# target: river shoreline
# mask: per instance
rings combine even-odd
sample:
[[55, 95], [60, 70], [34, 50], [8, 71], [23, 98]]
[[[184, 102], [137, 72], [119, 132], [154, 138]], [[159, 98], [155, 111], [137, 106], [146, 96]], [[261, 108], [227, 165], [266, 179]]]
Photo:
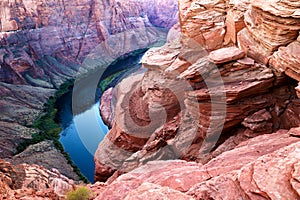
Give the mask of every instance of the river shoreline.
[[[52, 140], [55, 146], [64, 156], [67, 160], [69, 164], [73, 167], [74, 171], [79, 177], [81, 181], [87, 182], [91, 182], [91, 178], [87, 179], [81, 172], [77, 166], [76, 166], [71, 157], [65, 150], [63, 146], [60, 141], [61, 133], [63, 130], [73, 118], [73, 116], [65, 119], [64, 118], [65, 122], [62, 122], [58, 115], [59, 109], [58, 103], [69, 93], [69, 95], [73, 93], [73, 89], [75, 80], [71, 79], [62, 84], [61, 86], [56, 92], [54, 96], [50, 97], [48, 101], [45, 105], [44, 111], [42, 115], [33, 123], [32, 127], [41, 131], [37, 134], [33, 134], [32, 139], [22, 142], [18, 147], [18, 153], [22, 152], [29, 146], [47, 140]], [[115, 66], [121, 62], [121, 63], [129, 57], [142, 57], [139, 55], [144, 53], [147, 49], [142, 49], [144, 50], [139, 50], [126, 55], [119, 58], [109, 66]], [[103, 80], [108, 77], [121, 70], [124, 70], [124, 68], [116, 68], [107, 67], [114, 70], [105, 73], [101, 80]], [[96, 92], [96, 97], [94, 102], [92, 106], [99, 100], [102, 94], [102, 92], [99, 87]], [[112, 84], [117, 84], [118, 80], [122, 75], [115, 78], [112, 82], [106, 86], [111, 88]], [[91, 106], [87, 106], [85, 110], [88, 110]], [[126, 62], [130, 64], [130, 59]], [[79, 115], [79, 113], [73, 114], [74, 115]], [[87, 74], [82, 76], [88, 76]]]

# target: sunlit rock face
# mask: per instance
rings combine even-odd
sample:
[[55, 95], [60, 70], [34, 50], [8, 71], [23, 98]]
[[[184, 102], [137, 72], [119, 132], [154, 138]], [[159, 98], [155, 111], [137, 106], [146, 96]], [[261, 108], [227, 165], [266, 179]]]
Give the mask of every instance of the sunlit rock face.
[[[294, 128], [289, 130], [280, 130], [274, 133], [261, 135], [243, 142], [234, 148], [216, 157], [209, 162], [205, 164], [180, 160], [152, 161], [130, 172], [119, 177], [111, 183], [97, 183], [85, 186], [91, 191], [93, 199], [123, 199], [134, 200], [143, 197], [153, 200], [160, 199], [181, 199], [185, 200], [222, 198], [231, 199], [237, 199], [241, 197], [244, 199], [296, 199], [300, 196], [298, 180], [300, 179], [299, 170], [300, 128]], [[0, 160], [0, 198], [5, 199], [65, 199], [66, 192], [76, 187], [73, 181], [60, 174], [56, 169], [47, 170], [41, 166], [24, 164], [16, 165]]]
[[[16, 148], [20, 142], [30, 139], [32, 134], [38, 131], [28, 128], [41, 112], [48, 98], [54, 95], [56, 89], [67, 80], [88, 72], [93, 69], [100, 66], [106, 66], [120, 56], [135, 50], [145, 48], [155, 43], [166, 39], [167, 30], [178, 22], [177, 0], [164, 1], [108, 0], [85, 0], [81, 1], [57, 0], [46, 1], [42, 0], [25, 0], [17, 1], [5, 0], [0, 2], [0, 108], [1, 112], [0, 117], [1, 126], [0, 130], [1, 158], [12, 157], [16, 153]], [[56, 165], [57, 161], [49, 159], [49, 163], [44, 163], [49, 168]], [[18, 154], [18, 160], [27, 160], [28, 154]], [[28, 159], [33, 163], [37, 163], [39, 158], [33, 155]], [[65, 159], [58, 151], [54, 151], [54, 157]], [[71, 177], [75, 177], [73, 172], [65, 172]], [[88, 57], [88, 61], [84, 60]]]
[[[7, 23], [1, 22], [1, 27], [7, 31], [1, 34], [3, 47], [0, 58], [2, 62], [0, 76], [9, 78], [5, 82], [19, 84], [28, 84], [27, 90], [32, 92], [32, 85], [42, 87], [47, 89], [37, 91], [39, 100], [34, 104], [24, 104], [25, 108], [35, 107], [37, 112], [45, 99], [55, 92], [51, 88], [58, 85], [75, 71], [85, 72], [90, 66], [78, 67], [85, 56], [96, 44], [106, 39], [105, 43], [96, 48], [101, 54], [110, 57], [104, 63], [122, 54], [138, 47], [142, 48], [157, 40], [161, 33], [151, 26], [172, 28], [166, 45], [149, 50], [142, 59], [143, 67], [147, 69], [146, 73], [135, 74], [125, 79], [111, 91], [107, 92], [103, 104], [105, 120], [113, 127], [98, 147], [95, 157], [95, 180], [108, 182], [87, 186], [95, 193], [95, 199], [136, 199], [146, 197], [150, 199], [299, 199], [299, 162], [300, 86], [296, 84], [299, 80], [299, 3], [295, 0], [243, 0], [239, 1], [217, 0], [179, 0], [179, 24], [174, 18], [177, 13], [177, 8], [172, 1], [101, 1], [72, 2], [76, 9], [62, 2], [52, 2], [47, 6], [54, 9], [56, 5], [64, 5], [62, 10], [55, 11], [64, 18], [57, 22], [57, 14], [44, 14], [43, 7], [47, 2], [35, 7], [23, 2], [17, 5], [18, 9], [27, 5], [27, 9], [16, 12], [26, 13], [37, 9], [36, 13], [26, 18], [10, 17], [6, 9], [1, 10]], [[1, 89], [8, 97], [0, 99], [6, 113], [14, 113], [12, 105], [22, 106], [22, 98], [14, 93], [19, 87], [6, 83], [1, 85]], [[29, 123], [23, 119], [29, 113], [26, 108], [11, 117], [3, 116], [3, 130], [9, 135], [13, 130], [9, 124], [16, 119], [23, 123]], [[7, 179], [7, 172], [0, 167], [1, 176], [0, 183], [2, 192], [15, 190]], [[40, 143], [11, 159], [26, 160], [33, 159], [32, 152], [40, 147]], [[59, 21], [60, 27], [44, 35], [36, 36], [36, 31], [51, 27], [57, 27]], [[30, 138], [30, 129], [22, 128], [22, 138]], [[5, 144], [14, 140], [20, 136], [10, 135], [9, 140], [0, 140]], [[35, 42], [23, 45], [32, 34]], [[13, 149], [5, 148], [5, 155], [12, 154]], [[36, 93], [22, 94], [27, 100]], [[119, 39], [117, 44], [108, 39], [115, 36]], [[44, 156], [53, 151], [40, 151], [39, 155]], [[41, 37], [48, 39], [52, 43], [40, 42]], [[88, 58], [92, 60], [100, 57], [97, 53]], [[69, 186], [59, 180], [56, 186]], [[12, 168], [23, 178], [25, 173], [20, 173]], [[111, 104], [112, 94], [116, 102]], [[19, 180], [15, 180], [19, 188], [21, 184]]]
[[[0, 42], [2, 47], [0, 50], [0, 61], [1, 65], [0, 74], [0, 80], [11, 83], [20, 84], [31, 84], [44, 86], [57, 85], [63, 80], [75, 74], [80, 69], [74, 64], [80, 64], [89, 52], [98, 44], [109, 38], [122, 33], [121, 37], [117, 37], [118, 43], [123, 44], [114, 48], [115, 52], [123, 49], [123, 55], [130, 45], [136, 46], [133, 49], [143, 48], [159, 39], [161, 33], [152, 27], [170, 28], [178, 21], [177, 14], [177, 4], [176, 0], [162, 1], [107, 1], [92, 0], [78, 1], [42, 1], [38, 0], [30, 1], [26, 0], [17, 3], [13, 1], [2, 1], [0, 13]], [[37, 78], [47, 82], [42, 85], [38, 83]], [[44, 63], [37, 63], [41, 58]]]
[[234, 149], [228, 151], [216, 157], [204, 165], [199, 163], [179, 160], [152, 161], [126, 174], [122, 175], [110, 184], [106, 185], [98, 186], [98, 193], [96, 199], [137, 199], [146, 194], [151, 194], [150, 199], [223, 199], [237, 199], [241, 198], [249, 200], [256, 199], [295, 199], [299, 198], [299, 155], [300, 142], [299, 139], [299, 128], [288, 130], [280, 130], [271, 134], [262, 135], [241, 143]]
[[40, 166], [36, 165], [21, 164], [19, 165], [13, 165], [10, 163], [0, 159], [0, 186], [1, 184], [0, 197], [2, 199], [58, 199], [65, 198], [66, 193], [71, 190], [75, 187], [74, 181], [69, 179], [65, 176], [61, 175], [59, 171], [55, 169], [48, 170]]
[[298, 38], [300, 28], [299, 15], [299, 3], [294, 2], [290, 1], [275, 1], [271, 0], [267, 1], [253, 0], [251, 3], [251, 8], [244, 14], [246, 28], [238, 34], [239, 45], [246, 51], [248, 55], [254, 58], [259, 62], [267, 64], [271, 55], [281, 46], [285, 46]]
[[[108, 182], [114, 180], [118, 175], [128, 172], [152, 160], [164, 160], [178, 158], [205, 164], [215, 157], [236, 147], [240, 143], [253, 137], [268, 133], [273, 133], [280, 129], [287, 129], [299, 126], [299, 86], [295, 88], [298, 78], [299, 10], [299, 4], [293, 1], [276, 1], [268, 0], [265, 5], [259, 0], [230, 1], [222, 0], [215, 1], [187, 0], [179, 0], [179, 23], [172, 27], [169, 35], [168, 43], [162, 47], [150, 49], [144, 56], [142, 60], [143, 67], [149, 70], [142, 76], [133, 76], [122, 82], [115, 88], [116, 96], [120, 97], [112, 110], [116, 116], [112, 121], [113, 127], [99, 147], [95, 155], [96, 170], [95, 175], [96, 180], [103, 181], [112, 175]], [[181, 36], [174, 37], [180, 29]], [[215, 146], [214, 140], [220, 138]], [[145, 127], [149, 128], [145, 133]]]
[[[295, 92], [287, 80], [279, 80], [269, 68], [250, 59], [245, 57], [245, 53], [237, 47], [223, 48], [205, 54], [201, 49], [183, 47], [180, 43], [170, 43], [162, 47], [149, 50], [145, 55], [142, 61], [144, 67], [149, 70], [143, 75], [132, 76], [122, 81], [116, 89], [117, 95], [117, 100], [112, 128], [104, 140], [100, 144], [95, 155], [96, 171], [96, 180], [103, 181], [115, 172], [121, 173], [128, 172], [152, 159], [168, 159], [181, 158], [205, 163], [215, 156], [234, 147], [238, 143], [250, 137], [266, 133], [271, 133], [281, 127], [288, 129], [298, 124], [284, 122], [282, 113], [290, 113], [286, 108], [295, 98]], [[224, 135], [236, 132], [236, 138], [230, 140], [219, 150], [207, 154], [203, 152], [213, 144], [204, 141], [209, 137], [216, 137], [221, 131]], [[212, 107], [210, 92], [214, 91], [211, 95], [216, 95], [214, 105], [219, 107]], [[298, 108], [291, 108], [293, 118], [297, 118]], [[220, 130], [219, 124], [211, 125], [218, 121], [223, 116], [224, 121]], [[205, 77], [219, 77], [221, 82], [211, 79]], [[208, 88], [204, 85], [210, 81], [215, 82]], [[186, 55], [198, 55], [187, 59]], [[194, 63], [188, 62], [191, 58], [195, 59]], [[211, 62], [214, 67], [208, 67]], [[238, 133], [240, 127], [243, 131]], [[277, 108], [281, 112], [276, 112]], [[207, 135], [209, 130], [211, 135]]]

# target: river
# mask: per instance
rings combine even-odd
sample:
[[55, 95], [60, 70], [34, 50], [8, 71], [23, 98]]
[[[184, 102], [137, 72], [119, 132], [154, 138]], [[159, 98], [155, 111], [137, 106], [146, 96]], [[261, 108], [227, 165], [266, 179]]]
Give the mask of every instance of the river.
[[[90, 182], [94, 183], [94, 172], [95, 168], [94, 161], [94, 154], [99, 144], [104, 137], [108, 130], [107, 126], [102, 121], [99, 110], [99, 101], [102, 93], [100, 87], [96, 93], [96, 99], [94, 104], [79, 114], [74, 115], [72, 111], [72, 89], [55, 102], [58, 110], [58, 118], [63, 129], [60, 135], [60, 141], [64, 148], [65, 152], [67, 152], [74, 163], [78, 167], [81, 172]], [[106, 70], [99, 83], [109, 77], [115, 74], [119, 74], [105, 87], [107, 88], [115, 86], [121, 79], [135, 71], [141, 67], [140, 60], [144, 52], [134, 55], [130, 55], [109, 66]]]

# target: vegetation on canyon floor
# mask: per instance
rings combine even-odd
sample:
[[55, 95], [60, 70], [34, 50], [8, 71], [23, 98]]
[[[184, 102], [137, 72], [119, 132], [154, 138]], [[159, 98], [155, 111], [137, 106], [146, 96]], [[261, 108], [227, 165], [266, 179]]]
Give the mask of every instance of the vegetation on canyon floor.
[[67, 193], [67, 200], [86, 200], [91, 198], [92, 196], [92, 192], [86, 187], [85, 187], [81, 186], [83, 187], [78, 187], [77, 189], [70, 191]]
[[55, 119], [57, 113], [57, 109], [55, 105], [56, 100], [59, 98], [68, 91], [69, 91], [72, 86], [73, 86], [74, 80], [69, 80], [60, 86], [60, 87], [55, 94], [55, 95], [50, 97], [47, 103], [45, 103], [43, 112], [36, 120], [31, 127], [40, 130], [40, 132], [32, 135], [32, 139], [31, 140], [27, 140], [23, 142], [19, 145], [17, 149], [18, 153], [24, 151], [27, 146], [38, 143], [45, 140], [49, 140], [58, 141], [59, 137], [59, 135], [62, 129], [58, 122]]
[[[42, 113], [35, 121], [31, 127], [39, 131], [36, 133], [32, 134], [32, 138], [29, 140], [25, 140], [20, 143], [17, 148], [17, 154], [23, 152], [28, 146], [36, 144], [46, 140], [51, 140], [54, 144], [57, 149], [62, 153], [67, 160], [69, 164], [73, 167], [74, 171], [79, 177], [83, 181], [87, 183], [88, 181], [86, 177], [82, 174], [77, 166], [73, 162], [68, 153], [64, 151], [63, 145], [59, 142], [60, 134], [62, 130], [61, 124], [57, 118], [58, 109], [56, 105], [57, 100], [61, 98], [65, 94], [70, 91], [71, 91], [74, 85], [75, 81], [74, 79], [69, 79], [60, 86], [57, 90], [54, 96], [51, 96], [48, 100], [48, 102], [44, 104], [44, 108]], [[114, 68], [110, 75], [106, 76], [100, 81], [98, 86], [103, 92], [110, 85], [122, 76], [128, 69], [118, 69], [118, 71]], [[128, 57], [140, 55], [140, 54], [145, 52], [148, 48], [140, 49], [127, 54], [120, 57], [110, 64], [110, 66], [114, 66], [123, 61]], [[82, 75], [81, 78], [88, 75], [90, 72]]]
[[83, 181], [87, 183], [88, 181], [86, 177], [81, 173], [79, 169], [72, 161], [68, 153], [65, 152], [63, 147], [61, 143], [59, 142], [60, 134], [62, 130], [60, 123], [56, 119], [56, 117], [58, 110], [56, 107], [56, 101], [66, 93], [71, 90], [74, 84], [74, 80], [70, 79], [61, 85], [59, 89], [56, 91], [55, 95], [49, 98], [47, 103], [45, 103], [44, 109], [42, 114], [38, 117], [34, 123], [33, 123], [32, 127], [40, 131], [32, 135], [32, 139], [21, 142], [17, 148], [17, 154], [23, 151], [29, 146], [47, 140], [52, 140], [56, 148], [61, 151], [61, 152], [67, 160], [69, 164], [73, 167], [74, 171], [79, 177]]
[[100, 82], [99, 87], [100, 87], [102, 92], [104, 92], [111, 83], [118, 78], [121, 74], [125, 72], [127, 70], [123, 70], [121, 71], [116, 73], [106, 78]]

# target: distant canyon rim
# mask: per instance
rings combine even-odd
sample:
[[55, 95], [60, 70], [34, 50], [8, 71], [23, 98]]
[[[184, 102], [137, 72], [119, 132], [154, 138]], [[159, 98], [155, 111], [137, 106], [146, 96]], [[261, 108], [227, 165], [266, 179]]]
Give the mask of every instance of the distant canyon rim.
[[[0, 152], [0, 197], [22, 199], [64, 199], [67, 191], [78, 186], [78, 175], [55, 145], [55, 140], [45, 140], [29, 146], [17, 155], [15, 151], [22, 141], [29, 140], [41, 132], [31, 126], [43, 111], [46, 102], [67, 80], [91, 71], [100, 65], [104, 68], [119, 57], [135, 50], [149, 47], [159, 41], [167, 40], [166, 44], [148, 50], [141, 61], [144, 73], [133, 74], [112, 88], [105, 91], [100, 101], [100, 110], [103, 121], [111, 128], [99, 146], [94, 156], [95, 164], [95, 184], [84, 184], [93, 194], [92, 199], [151, 199], [215, 199], [254, 199], [291, 200], [300, 198], [300, 8], [300, 2], [296, 0], [213, 0], [121, 1], [101, 1], [87, 0], [82, 2], [29, 0], [14, 2], [7, 0], [0, 2], [0, 45], [0, 89], [1, 93], [0, 102]], [[85, 96], [83, 91], [81, 97], [94, 100], [94, 96]]]
[[[30, 164], [39, 164], [49, 169], [56, 168], [69, 177], [79, 179], [60, 151], [56, 150], [55, 146], [50, 139], [30, 146], [23, 152], [19, 152], [16, 156], [18, 145], [24, 141], [30, 140], [33, 134], [40, 132], [31, 128], [36, 119], [43, 111], [45, 104], [51, 96], [53, 97], [61, 85], [68, 80], [75, 79], [100, 67], [105, 68], [119, 57], [136, 50], [146, 48], [158, 42], [166, 39], [168, 29], [178, 22], [177, 1], [99, 1], [89, 0], [77, 2], [65, 1], [26, 1], [13, 2], [8, 0], [1, 2], [0, 11], [1, 15], [0, 22], [0, 53], [1, 109], [0, 120], [1, 126], [0, 143], [1, 157], [15, 164], [26, 162]], [[86, 96], [87, 102], [94, 101], [93, 97]], [[80, 108], [79, 113], [85, 109]]]

